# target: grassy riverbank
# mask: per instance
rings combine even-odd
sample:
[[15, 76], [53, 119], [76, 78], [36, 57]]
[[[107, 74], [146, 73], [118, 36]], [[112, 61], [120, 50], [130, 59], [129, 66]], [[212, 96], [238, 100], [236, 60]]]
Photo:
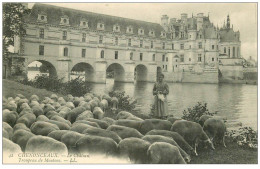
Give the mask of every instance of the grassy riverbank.
[[[192, 157], [192, 159], [191, 163], [194, 164], [257, 164], [258, 162], [258, 154], [257, 150], [255, 150], [247, 148], [243, 148], [239, 147], [236, 143], [231, 142], [227, 142], [227, 148], [225, 148], [221, 146], [216, 147], [216, 150], [212, 151], [213, 150], [204, 149], [198, 150], [199, 156], [197, 157]], [[26, 86], [16, 82], [8, 80], [4, 80], [2, 81], [3, 89], [3, 94], [6, 98], [11, 97], [15, 97], [18, 93], [22, 94], [28, 98], [33, 94], [37, 95], [42, 99], [45, 97], [49, 96], [54, 93], [43, 89], [38, 89], [28, 86]], [[113, 118], [113, 114], [112, 114], [107, 115]], [[138, 117], [138, 114], [134, 114], [137, 115]], [[143, 118], [145, 117], [140, 117]]]

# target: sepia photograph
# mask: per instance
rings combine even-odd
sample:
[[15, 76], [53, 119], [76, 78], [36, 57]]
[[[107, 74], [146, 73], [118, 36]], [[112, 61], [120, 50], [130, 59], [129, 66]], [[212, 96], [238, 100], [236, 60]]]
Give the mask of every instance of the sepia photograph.
[[49, 2], [7, 2], [2, 2], [2, 98], [2, 164], [154, 164], [258, 164], [258, 29], [258, 2], [155, 2]]

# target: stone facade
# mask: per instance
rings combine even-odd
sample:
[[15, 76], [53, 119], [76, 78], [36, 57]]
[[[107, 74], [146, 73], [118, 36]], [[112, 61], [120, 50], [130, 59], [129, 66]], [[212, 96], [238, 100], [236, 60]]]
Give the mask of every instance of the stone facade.
[[[236, 49], [240, 51], [240, 44], [239, 37], [237, 43], [233, 40], [229, 43], [223, 36], [225, 31], [231, 28], [216, 28], [210, 21], [209, 16], [204, 16], [202, 12], [189, 18], [187, 14], [182, 14], [180, 19], [173, 18], [169, 19], [168, 15], [163, 15], [161, 19], [161, 24], [147, 22], [105, 15], [36, 3], [33, 7], [30, 15], [26, 17], [26, 36], [22, 38], [16, 36], [15, 51], [21, 56], [25, 58], [27, 65], [34, 61], [38, 61], [49, 64], [55, 74], [69, 81], [71, 72], [77, 70], [77, 67], [82, 67], [86, 73], [86, 80], [99, 83], [104, 83], [106, 78], [106, 70], [112, 68], [115, 73], [115, 81], [133, 82], [134, 80], [155, 82], [158, 68], [166, 75], [166, 81], [183, 81], [186, 72], [190, 72], [190, 74], [200, 74], [206, 77], [214, 74], [211, 79], [213, 83], [218, 83], [218, 79], [219, 55], [225, 48], [235, 43]], [[236, 58], [240, 58], [240, 52], [236, 52]], [[236, 32], [233, 36], [239, 36]], [[208, 72], [209, 69], [214, 71]]]

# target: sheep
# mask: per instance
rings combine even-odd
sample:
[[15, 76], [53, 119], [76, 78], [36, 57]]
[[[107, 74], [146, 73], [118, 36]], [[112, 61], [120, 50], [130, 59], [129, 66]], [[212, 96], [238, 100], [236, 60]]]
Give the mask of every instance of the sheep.
[[45, 114], [46, 114], [50, 111], [55, 111], [55, 108], [50, 104], [46, 104], [43, 109], [44, 113]]
[[68, 133], [68, 130], [57, 130], [50, 132], [47, 136], [52, 138], [58, 141], [61, 141], [61, 137], [65, 134]]
[[3, 138], [10, 139], [11, 139], [8, 132], [3, 128], [2, 129], [2, 134]]
[[2, 138], [2, 146], [3, 150], [2, 148], [3, 154], [3, 161], [5, 161], [9, 159], [10, 159], [9, 154], [18, 154], [22, 153], [21, 147], [17, 144], [16, 144], [10, 140], [5, 138]]
[[54, 116], [60, 116], [60, 114], [55, 111], [50, 111], [44, 115], [46, 116], [46, 117], [50, 119]]
[[59, 127], [55, 124], [50, 123], [48, 122], [42, 121], [38, 121], [34, 123], [33, 123], [30, 129], [31, 129], [31, 132], [36, 135], [41, 135], [46, 136], [51, 132], [55, 130], [59, 130]]
[[107, 122], [97, 119], [89, 118], [85, 118], [84, 120], [92, 122], [96, 122], [102, 129], [107, 129], [109, 125], [108, 124]]
[[109, 131], [113, 131], [119, 135], [122, 139], [132, 137], [142, 138], [143, 136], [142, 134], [135, 129], [123, 126], [116, 125], [112, 125], [108, 127], [107, 130]]
[[85, 111], [85, 108], [83, 107], [78, 107], [76, 108], [71, 110], [67, 115], [66, 119], [70, 121], [72, 123], [74, 123], [76, 119], [78, 116], [79, 115]]
[[170, 130], [171, 126], [172, 126], [171, 122], [167, 121], [168, 120], [154, 119], [145, 119], [141, 124], [140, 129], [139, 131], [143, 134], [145, 134], [150, 131], [154, 129], [163, 130]]
[[13, 128], [13, 132], [14, 132], [21, 129], [31, 132], [31, 130], [23, 123], [17, 123]]
[[94, 118], [93, 113], [91, 111], [87, 110], [85, 111], [79, 115], [76, 119], [76, 121], [81, 120], [83, 120], [89, 118]]
[[33, 114], [33, 112], [31, 108], [26, 108], [22, 110], [19, 114], [19, 118], [23, 116], [25, 114], [29, 114], [27, 113]]
[[28, 140], [25, 150], [25, 153], [57, 153], [61, 155], [66, 155], [68, 154], [68, 150], [65, 144], [54, 139], [46, 136], [34, 136]]
[[14, 133], [13, 138], [12, 136], [12, 141], [17, 144], [21, 147], [22, 151], [24, 151], [27, 143], [30, 138], [34, 136], [34, 134], [29, 131], [24, 130], [22, 129], [18, 129], [20, 130], [16, 130]]
[[31, 95], [30, 99], [31, 103], [33, 101], [37, 101], [38, 102], [40, 100], [38, 96], [36, 95]]
[[95, 107], [93, 111], [93, 117], [96, 119], [102, 119], [104, 117], [104, 113], [103, 110], [99, 107]]
[[180, 153], [179, 149], [175, 146], [168, 143], [162, 142], [155, 142], [149, 147], [147, 152], [150, 163], [155, 164], [186, 164], [185, 160], [183, 158]]
[[48, 121], [50, 119], [48, 118], [44, 115], [39, 115], [36, 119], [36, 121]]
[[179, 120], [183, 120], [181, 118], [175, 117], [169, 117], [166, 119], [172, 123], [172, 125], [175, 121]]
[[34, 113], [37, 118], [39, 115], [44, 115], [44, 111], [43, 110], [39, 105], [36, 105], [31, 108], [33, 113]]
[[149, 132], [145, 134], [148, 135], [161, 135], [163, 136], [172, 138], [184, 151], [191, 155], [191, 154], [195, 154], [194, 150], [185, 140], [179, 133], [171, 131], [163, 130], [157, 130], [155, 129], [150, 131]]
[[165, 142], [173, 145], [177, 147], [179, 150], [182, 156], [186, 162], [190, 162], [191, 158], [183, 149], [179, 147], [179, 146], [172, 138], [159, 135], [147, 135], [142, 138], [142, 139], [146, 141], [147, 141], [152, 144], [156, 142]]
[[80, 153], [84, 153], [99, 154], [105, 154], [108, 156], [115, 156], [117, 153], [117, 144], [113, 139], [104, 137], [89, 135], [85, 135], [85, 136], [81, 138], [77, 141], [76, 146]]
[[93, 126], [87, 124], [81, 123], [74, 123], [70, 129], [72, 131], [78, 132], [79, 133], [83, 133], [84, 130], [89, 128], [93, 128]]
[[71, 109], [74, 109], [75, 107], [73, 103], [71, 102], [67, 102], [65, 106]]
[[172, 131], [178, 132], [190, 145], [194, 145], [195, 154], [198, 155], [196, 149], [200, 141], [202, 141], [210, 145], [210, 146], [213, 150], [215, 149], [214, 146], [211, 141], [208, 137], [206, 133], [204, 132], [202, 127], [197, 123], [189, 121], [177, 121], [172, 125], [171, 130]]
[[36, 121], [36, 116], [34, 114], [30, 113], [27, 113], [25, 114], [19, 118], [18, 119], [16, 123], [23, 123], [29, 128], [30, 128], [32, 124]]
[[133, 128], [139, 131], [140, 129], [141, 123], [143, 122], [139, 121], [125, 119], [121, 119], [116, 121], [115, 120], [114, 124], [117, 125], [128, 127]]
[[126, 111], [121, 111], [117, 114], [116, 119], [117, 120], [122, 119], [126, 119], [130, 117], [134, 117], [135, 116], [130, 113]]
[[108, 131], [104, 129], [98, 128], [89, 128], [85, 130], [84, 129], [83, 134], [94, 135], [103, 137], [107, 137], [112, 139], [117, 143], [118, 143], [122, 140], [116, 133], [112, 131]]
[[71, 127], [67, 124], [67, 123], [54, 120], [47, 120], [49, 121], [45, 121], [52, 124], [56, 124], [60, 130], [70, 130]]
[[215, 117], [207, 119], [204, 123], [203, 129], [209, 137], [213, 143], [220, 142], [222, 142], [224, 147], [226, 147], [225, 140], [226, 127], [224, 121], [218, 118], [213, 118]]
[[98, 124], [98, 123], [85, 120], [79, 120], [75, 122], [74, 121], [73, 125], [79, 123], [80, 123], [86, 124], [97, 128], [101, 128], [100, 127]]
[[7, 109], [4, 111], [3, 112], [2, 119], [3, 117], [2, 121], [7, 123], [12, 127], [15, 125], [18, 118], [19, 117], [17, 112], [13, 111], [10, 111]]
[[2, 124], [3, 129], [4, 129], [8, 132], [9, 138], [12, 138], [13, 134], [13, 129], [8, 123], [4, 122]]
[[142, 163], [140, 164], [148, 163], [148, 159], [147, 152], [148, 149], [151, 144], [148, 142], [139, 138], [136, 138], [132, 137], [130, 138], [126, 138], [119, 142], [118, 147], [120, 157], [128, 158], [135, 163]]
[[118, 104], [119, 102], [117, 98], [116, 97], [112, 97], [110, 103], [111, 101], [112, 106], [112, 110], [114, 114], [118, 108]]
[[60, 141], [61, 139], [61, 142], [65, 144], [67, 146], [69, 153], [76, 153], [79, 151], [76, 148], [76, 144], [78, 140], [84, 136], [84, 134], [81, 134], [77, 132], [73, 131], [70, 131], [62, 135]]
[[108, 101], [104, 99], [102, 100], [101, 101], [99, 104], [100, 109], [101, 108], [104, 113], [108, 107]]
[[111, 125], [114, 124], [115, 120], [111, 118], [107, 117], [105, 117], [101, 120], [103, 121], [107, 123], [109, 124], [107, 125]]
[[65, 123], [70, 126], [71, 126], [71, 122], [67, 120], [66, 120], [62, 117], [58, 115], [55, 115], [51, 117], [50, 120], [53, 120]]

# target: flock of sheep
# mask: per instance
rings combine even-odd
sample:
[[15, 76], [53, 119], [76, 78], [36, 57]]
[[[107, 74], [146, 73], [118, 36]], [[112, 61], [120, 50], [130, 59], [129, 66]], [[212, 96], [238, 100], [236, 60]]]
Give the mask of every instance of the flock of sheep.
[[34, 95], [27, 99], [23, 95], [19, 94], [14, 98], [3, 98], [3, 152], [12, 153], [41, 153], [78, 154], [82, 153], [97, 154], [102, 154], [111, 157], [130, 159], [132, 163], [156, 163], [185, 164], [190, 162], [192, 155], [198, 155], [196, 149], [198, 144], [202, 142], [214, 149], [214, 142], [221, 141], [225, 147], [224, 136], [226, 128], [222, 119], [209, 116], [202, 116], [199, 124], [194, 122], [178, 119], [171, 117], [166, 120], [156, 119], [141, 119], [126, 111], [122, 111], [116, 114], [116, 120], [108, 117], [104, 117], [106, 109], [111, 106], [114, 111], [117, 107], [118, 101], [115, 97], [112, 98], [107, 95], [99, 96], [89, 93], [81, 97], [75, 97], [68, 95], [65, 99], [54, 94], [41, 101], [38, 96]]

